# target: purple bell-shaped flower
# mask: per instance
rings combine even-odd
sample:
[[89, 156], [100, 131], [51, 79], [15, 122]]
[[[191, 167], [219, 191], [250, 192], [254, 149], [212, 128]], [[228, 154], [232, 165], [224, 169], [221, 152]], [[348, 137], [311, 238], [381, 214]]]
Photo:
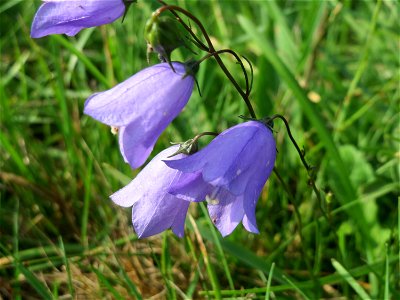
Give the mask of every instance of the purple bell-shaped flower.
[[194, 81], [193, 75], [187, 73], [185, 65], [177, 62], [172, 62], [174, 70], [166, 63], [158, 64], [147, 68], [137, 73], [128, 79], [109, 90], [95, 94], [88, 98], [85, 103], [84, 113], [105, 124], [119, 128], [119, 137], [120, 149], [125, 161], [129, 163], [132, 168], [138, 168], [145, 162], [160, 135], [164, 130], [181, 111], [187, 103], [193, 91]]
[[[135, 178], [126, 186], [109, 197], [117, 204], [124, 207], [132, 207], [132, 220], [134, 229], [140, 239], [142, 238], [157, 234], [170, 228], [178, 237], [183, 237], [185, 219], [190, 202], [183, 200], [168, 193], [170, 186], [176, 182], [184, 182], [192, 180], [193, 176], [185, 176], [185, 178], [181, 178], [182, 172], [170, 168], [162, 161], [175, 152], [179, 147], [173, 146], [161, 152], [151, 160]], [[174, 159], [184, 158], [184, 154], [179, 154]]]
[[221, 133], [207, 146], [195, 154], [176, 160], [165, 160], [166, 164], [170, 167], [191, 176], [197, 176], [195, 180], [185, 182], [179, 181], [171, 185], [169, 192], [179, 198], [188, 201], [207, 201], [209, 214], [214, 223], [223, 236], [229, 235], [241, 221], [248, 231], [258, 233], [255, 214], [255, 207], [264, 185], [273, 170], [276, 157], [276, 144], [271, 130], [261, 122], [255, 121], [249, 121], [233, 127]]

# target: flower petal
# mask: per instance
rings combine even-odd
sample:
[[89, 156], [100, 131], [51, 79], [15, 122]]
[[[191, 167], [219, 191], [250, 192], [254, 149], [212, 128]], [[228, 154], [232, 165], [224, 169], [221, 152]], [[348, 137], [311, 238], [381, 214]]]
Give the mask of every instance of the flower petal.
[[180, 63], [173, 62], [175, 73], [167, 63], [163, 63], [152, 66], [142, 70], [118, 85], [106, 91], [95, 94], [88, 98], [85, 103], [84, 113], [105, 124], [119, 127], [126, 126], [135, 121], [139, 121], [145, 132], [151, 132], [157, 126], [168, 124], [176, 117], [186, 104], [192, 92], [193, 88], [194, 80], [192, 76], [188, 76], [184, 77], [186, 71], [184, 65]]
[[245, 217], [243, 220], [243, 224], [248, 231], [258, 233], [255, 214], [256, 205], [257, 203], [263, 188], [273, 169], [276, 157], [276, 153], [275, 142], [272, 135], [268, 137], [268, 142], [263, 149], [263, 157], [260, 157], [259, 163], [256, 167], [252, 176], [248, 182], [247, 186], [244, 193], [244, 205]]
[[172, 185], [168, 192], [173, 195], [180, 199], [187, 201], [194, 202], [199, 202], [205, 200], [206, 195], [214, 188], [205, 182], [204, 181], [200, 172], [196, 172], [198, 173], [193, 173], [185, 174], [185, 176], [182, 176], [180, 181], [177, 181], [176, 184]]
[[181, 186], [173, 185], [171, 192], [183, 199], [187, 197], [190, 202], [205, 196], [204, 192], [208, 190], [206, 197], [209, 203], [208, 207], [210, 216], [216, 226], [223, 236], [230, 234], [241, 220], [247, 231], [258, 233], [255, 212], [256, 205], [264, 185], [271, 173], [276, 159], [276, 145], [272, 132], [263, 123], [251, 121], [233, 127], [227, 130], [214, 139], [209, 145], [197, 153], [178, 160], [164, 161], [169, 166], [183, 172], [201, 172], [203, 181], [207, 182], [213, 188], [207, 188], [199, 178], [194, 182]]
[[137, 122], [133, 122], [126, 127], [121, 127], [119, 130], [119, 141], [120, 151], [125, 161], [130, 164], [133, 169], [140, 167], [146, 160], [154, 147], [158, 137], [162, 133], [154, 134], [148, 134], [146, 135], [143, 131], [141, 126]]
[[157, 198], [159, 195], [150, 193], [148, 196], [135, 203], [132, 209], [132, 220], [135, 231], [140, 239], [142, 238], [154, 235], [166, 230], [174, 225], [174, 233], [181, 237], [183, 235], [184, 227], [184, 222], [190, 202], [182, 200], [170, 195], [164, 194], [162, 198]]
[[256, 221], [255, 215], [253, 215], [249, 216], [245, 214], [243, 217], [242, 223], [246, 230], [253, 233], [258, 234], [259, 234], [259, 231], [257, 226]]
[[[232, 192], [236, 195], [242, 194], [249, 178], [252, 174], [252, 171], [247, 172], [248, 168], [253, 168], [255, 164], [259, 163], [258, 160], [262, 151], [268, 151], [270, 146], [267, 142], [270, 142], [270, 137], [272, 137], [272, 141], [275, 145], [272, 134], [261, 122], [251, 121], [233, 127], [225, 131], [215, 138], [209, 145], [193, 155], [184, 158], [180, 160], [166, 161], [167, 165], [183, 172], [192, 172], [201, 171], [203, 175], [203, 179], [213, 185], [224, 187]], [[265, 149], [266, 145], [268, 149]]]
[[179, 201], [176, 202], [179, 203], [179, 208], [181, 209], [177, 209], [175, 217], [171, 226], [171, 228], [174, 234], [181, 238], [183, 237], [184, 233], [184, 229], [185, 221], [188, 209], [190, 202], [186, 201], [186, 205]]
[[[190, 202], [178, 198], [167, 193], [168, 189], [175, 183], [181, 179], [182, 173], [169, 167], [161, 160], [176, 152], [179, 146], [173, 146], [158, 154], [127, 186], [115, 193], [109, 197], [117, 204], [126, 207], [133, 205], [132, 212], [132, 220], [135, 231], [140, 238], [150, 236], [161, 232], [171, 227], [178, 236], [183, 236], [185, 218]], [[185, 155], [179, 154], [172, 159], [179, 159]]]
[[[184, 172], [194, 172], [202, 169], [203, 176], [206, 181], [213, 180], [218, 177], [219, 174], [226, 172], [235, 160], [242, 149], [243, 144], [245, 144], [249, 138], [249, 132], [246, 130], [242, 130], [236, 126], [225, 131], [212, 140], [209, 145], [198, 152], [181, 160], [167, 161], [166, 162], [169, 166]], [[247, 128], [243, 122], [242, 127]], [[254, 131], [252, 128], [249, 129]]]
[[210, 204], [206, 207], [208, 207], [209, 214], [212, 221], [220, 232], [222, 236], [226, 236], [232, 233], [233, 230], [235, 229], [242, 219], [244, 215], [243, 204], [243, 197], [241, 196], [236, 197], [224, 190], [222, 188], [216, 196], [219, 202], [218, 204]]
[[[112, 195], [110, 197], [116, 204], [125, 207], [129, 207], [141, 199], [143, 195], [147, 195], [148, 191], [152, 191], [152, 193], [164, 193], [171, 183], [171, 178], [175, 178], [178, 174], [180, 177], [180, 173], [175, 170], [169, 168], [164, 164], [162, 160], [172, 154], [178, 149], [178, 146], [173, 146], [161, 152], [151, 160], [148, 164], [129, 184]], [[184, 156], [184, 155], [180, 154], [174, 157], [176, 160]], [[154, 187], [154, 183], [156, 180], [159, 184]], [[165, 174], [160, 178], [159, 179], [160, 174]]]
[[108, 125], [120, 127], [119, 143], [121, 152], [125, 160], [134, 168], [140, 167], [145, 161], [151, 152], [158, 138], [165, 129], [180, 112], [188, 101], [193, 89], [194, 79], [190, 76], [185, 77], [185, 66], [180, 63], [173, 63], [176, 74], [166, 62], [145, 69], [110, 90], [92, 95], [85, 103], [84, 113]]
[[[271, 131], [262, 125], [242, 149], [237, 158], [227, 171], [221, 176], [210, 182], [211, 184], [223, 187], [236, 195], [240, 195], [244, 193], [245, 189], [254, 173], [258, 164], [262, 164], [266, 156], [268, 156], [270, 139], [272, 136], [273, 147], [275, 147], [275, 143]], [[277, 151], [273, 148], [274, 153]]]
[[122, 0], [111, 0], [107, 1], [97, 0], [53, 0], [44, 2], [40, 7], [35, 16], [32, 24], [31, 33], [31, 38], [39, 38], [51, 34], [65, 34], [72, 36], [76, 34], [82, 29], [110, 23], [122, 16], [125, 10], [125, 6]]

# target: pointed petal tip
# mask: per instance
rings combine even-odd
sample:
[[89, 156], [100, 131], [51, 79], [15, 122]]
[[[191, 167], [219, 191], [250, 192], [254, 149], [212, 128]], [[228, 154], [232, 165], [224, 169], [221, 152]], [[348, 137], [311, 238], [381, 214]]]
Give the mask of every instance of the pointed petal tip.
[[237, 225], [234, 226], [229, 228], [219, 228], [217, 227], [218, 230], [223, 238], [224, 238], [232, 234], [235, 229], [236, 229]]
[[177, 237], [182, 239], [184, 236], [184, 231], [179, 231], [172, 229], [173, 232]]
[[232, 232], [226, 233], [224, 233], [220, 232], [221, 236], [224, 238], [230, 235]]
[[148, 237], [146, 236], [142, 233], [141, 234], [136, 232], [135, 230], [138, 239], [142, 239]]
[[119, 206], [127, 208], [133, 206], [134, 202], [132, 199], [130, 199], [128, 195], [124, 192], [124, 188], [123, 188], [109, 196], [110, 200], [114, 202], [113, 203]]
[[245, 214], [243, 218], [242, 223], [246, 230], [250, 232], [255, 234], [259, 234], [260, 233], [258, 229], [258, 227], [256, 223], [255, 216], [253, 222], [251, 222], [249, 217]]

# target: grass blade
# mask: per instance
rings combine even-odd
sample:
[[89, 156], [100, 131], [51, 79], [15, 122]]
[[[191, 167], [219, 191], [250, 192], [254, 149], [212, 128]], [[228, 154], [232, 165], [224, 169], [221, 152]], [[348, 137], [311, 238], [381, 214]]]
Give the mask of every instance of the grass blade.
[[334, 259], [331, 260], [333, 266], [336, 270], [347, 282], [361, 298], [366, 300], [371, 299], [371, 298], [354, 278], [339, 262]]
[[123, 300], [124, 298], [114, 287], [104, 275], [98, 270], [94, 268], [92, 268], [93, 272], [97, 275], [98, 280], [106, 287], [107, 291], [108, 291], [118, 300]]
[[267, 285], [266, 291], [265, 300], [269, 300], [270, 293], [270, 289], [273, 275], [274, 267], [275, 267], [275, 263], [272, 263], [271, 266], [270, 271], [268, 276]]
[[53, 297], [51, 293], [47, 287], [37, 278], [35, 274], [21, 264], [19, 264], [19, 268], [21, 272], [25, 277], [27, 281], [38, 293], [43, 299], [49, 299], [49, 300], [53, 299]]
[[306, 295], [298, 286], [285, 276], [283, 277], [286, 279], [290, 286], [292, 286], [302, 297], [302, 299], [310, 300], [311, 299], [307, 296]]
[[77, 47], [76, 48], [74, 44], [64, 37], [60, 35], [52, 35], [51, 37], [56, 43], [61, 45], [68, 50], [73, 54], [75, 54], [78, 58], [85, 66], [90, 73], [100, 82], [107, 88], [110, 88], [111, 86], [107, 79], [97, 68]]
[[62, 253], [63, 262], [66, 268], [67, 273], [68, 277], [68, 288], [70, 293], [73, 299], [75, 296], [75, 292], [73, 286], [71, 272], [67, 256], [62, 238], [63, 237], [59, 236], [59, 242]]
[[389, 248], [387, 244], [386, 246], [386, 251], [385, 272], [385, 279], [384, 294], [384, 298], [385, 300], [389, 300], [390, 298], [389, 284], [390, 278], [389, 273], [390, 275], [389, 268], [390, 264], [389, 263]]

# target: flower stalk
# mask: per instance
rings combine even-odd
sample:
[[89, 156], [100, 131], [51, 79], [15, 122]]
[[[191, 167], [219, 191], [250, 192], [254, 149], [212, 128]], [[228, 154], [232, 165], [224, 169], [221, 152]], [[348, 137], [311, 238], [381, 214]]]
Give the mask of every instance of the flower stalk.
[[246, 92], [244, 92], [227, 68], [219, 55], [218, 51], [216, 51], [210, 38], [208, 34], [200, 20], [192, 14], [184, 9], [178, 6], [172, 5], [168, 5], [162, 1], [158, 1], [165, 6], [163, 6], [157, 10], [156, 10], [155, 14], [160, 14], [166, 11], [170, 11], [174, 13], [179, 12], [183, 14], [193, 21], [199, 28], [201, 32], [207, 43], [207, 46], [203, 43], [198, 38], [191, 28], [185, 24], [183, 20], [179, 17], [176, 19], [182, 24], [184, 24], [184, 27], [201, 47], [202, 49], [210, 53], [213, 53], [213, 55], [218, 64], [227, 77], [229, 79], [245, 102], [250, 114], [253, 118], [257, 118], [254, 110], [249, 99], [249, 93], [248, 84], [246, 84]]
[[174, 153], [167, 157], [169, 158], [175, 156], [179, 154], [186, 154], [188, 155], [193, 154], [198, 151], [198, 140], [202, 137], [207, 135], [218, 136], [219, 133], [211, 132], [204, 132], [202, 133], [195, 136], [195, 137], [184, 142], [171, 142], [172, 145], [179, 145], [179, 149]]

